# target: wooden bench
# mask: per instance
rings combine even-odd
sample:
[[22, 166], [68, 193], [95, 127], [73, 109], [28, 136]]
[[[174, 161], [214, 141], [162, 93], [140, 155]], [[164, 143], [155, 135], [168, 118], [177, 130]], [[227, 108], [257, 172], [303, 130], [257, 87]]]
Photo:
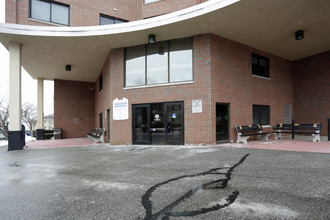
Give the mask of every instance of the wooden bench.
[[86, 134], [89, 139], [93, 140], [94, 145], [95, 144], [99, 142], [104, 143], [104, 137], [105, 129], [103, 128], [93, 128], [91, 132]]
[[288, 133], [292, 134], [292, 139], [294, 139], [294, 134], [311, 134], [313, 138], [312, 141], [315, 142], [320, 141], [321, 123], [316, 123], [312, 124], [277, 124], [277, 125], [273, 127], [273, 132], [275, 135], [275, 140], [282, 139], [282, 133]]
[[237, 140], [236, 142], [237, 144], [241, 142], [244, 144], [247, 144], [247, 139], [251, 136], [259, 136], [258, 139], [259, 140], [264, 140], [268, 141], [268, 136], [271, 134], [267, 132], [263, 132], [262, 126], [258, 124], [256, 125], [251, 125], [241, 126], [237, 125], [235, 126], [237, 133]]

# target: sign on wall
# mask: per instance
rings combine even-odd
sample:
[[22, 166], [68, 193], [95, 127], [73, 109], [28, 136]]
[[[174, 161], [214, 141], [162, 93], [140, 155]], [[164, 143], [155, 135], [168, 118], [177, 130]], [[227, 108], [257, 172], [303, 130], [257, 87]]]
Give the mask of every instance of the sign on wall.
[[192, 113], [201, 113], [202, 111], [202, 99], [197, 99], [199, 100], [192, 100]]
[[127, 120], [128, 118], [128, 99], [124, 98], [121, 100], [117, 98], [113, 101], [113, 120]]

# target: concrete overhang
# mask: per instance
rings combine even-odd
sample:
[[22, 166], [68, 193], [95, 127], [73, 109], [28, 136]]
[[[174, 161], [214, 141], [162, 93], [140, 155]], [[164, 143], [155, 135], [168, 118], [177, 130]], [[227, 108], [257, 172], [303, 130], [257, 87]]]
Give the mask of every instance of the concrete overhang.
[[[205, 33], [211, 33], [252, 47], [292, 61], [329, 50], [330, 46], [330, 0], [325, 0], [211, 0], [204, 3], [172, 13], [144, 20], [113, 25], [80, 27], [55, 27], [33, 26], [10, 24], [0, 24], [0, 41], [7, 49], [10, 42], [18, 42], [22, 44], [22, 65], [33, 78], [58, 79], [95, 82], [110, 49], [146, 44], [149, 34], [155, 34], [158, 41], [180, 38]], [[295, 41], [295, 32], [300, 29], [304, 30], [305, 36], [304, 40]], [[68, 64], [72, 65], [72, 71], [66, 72], [64, 67]]]

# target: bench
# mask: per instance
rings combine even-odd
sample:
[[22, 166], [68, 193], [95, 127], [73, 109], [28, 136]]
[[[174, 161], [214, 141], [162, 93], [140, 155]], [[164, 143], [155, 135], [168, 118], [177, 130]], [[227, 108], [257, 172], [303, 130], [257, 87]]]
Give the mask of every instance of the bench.
[[105, 129], [103, 128], [93, 128], [91, 132], [86, 134], [89, 139], [93, 140], [94, 145], [95, 144], [99, 142], [104, 143], [104, 137]]
[[313, 138], [312, 141], [315, 142], [320, 141], [320, 135], [321, 127], [321, 123], [315, 123], [313, 124], [277, 124], [277, 125], [273, 127], [273, 132], [275, 135], [275, 140], [281, 139], [282, 137], [281, 133], [288, 133], [292, 134], [292, 139], [294, 139], [294, 134], [311, 134]]
[[264, 140], [268, 141], [268, 136], [271, 134], [267, 132], [263, 132], [262, 126], [258, 124], [256, 125], [251, 125], [241, 126], [237, 125], [235, 126], [237, 133], [237, 140], [236, 142], [237, 144], [241, 142], [244, 144], [247, 144], [247, 139], [251, 136], [259, 136], [258, 139], [259, 140]]

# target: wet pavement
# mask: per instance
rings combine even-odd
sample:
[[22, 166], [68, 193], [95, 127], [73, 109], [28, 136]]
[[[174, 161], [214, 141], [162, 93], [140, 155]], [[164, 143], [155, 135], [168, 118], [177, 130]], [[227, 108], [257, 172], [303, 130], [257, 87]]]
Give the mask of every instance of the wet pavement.
[[143, 219], [328, 219], [330, 203], [330, 155], [317, 153], [216, 146], [189, 147], [185, 146], [113, 146], [99, 144], [86, 146], [14, 151], [9, 152], [0, 148], [0, 219]]

